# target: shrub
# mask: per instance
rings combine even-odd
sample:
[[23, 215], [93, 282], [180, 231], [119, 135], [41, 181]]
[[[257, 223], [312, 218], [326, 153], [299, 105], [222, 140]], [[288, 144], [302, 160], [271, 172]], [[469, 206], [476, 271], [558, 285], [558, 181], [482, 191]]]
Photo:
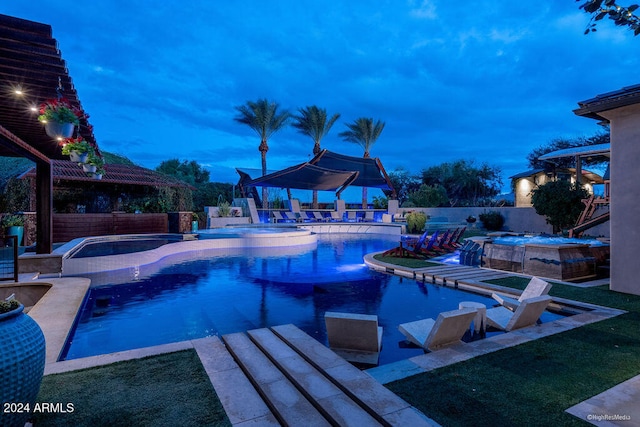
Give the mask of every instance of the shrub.
[[17, 300], [13, 299], [8, 301], [4, 300], [0, 300], [0, 314], [6, 313], [12, 311], [16, 309], [20, 306], [20, 304]]
[[567, 181], [552, 181], [532, 190], [532, 202], [537, 214], [545, 216], [547, 223], [552, 225], [554, 233], [560, 232], [563, 228], [567, 228], [573, 226], [584, 208], [582, 200], [590, 195], [585, 189]]
[[423, 230], [426, 223], [427, 218], [425, 214], [421, 212], [411, 212], [406, 215], [407, 227], [408, 233], [419, 233]]
[[488, 211], [490, 212], [483, 213], [479, 215], [479, 218], [482, 222], [485, 229], [492, 231], [497, 231], [501, 230], [504, 224], [505, 220], [502, 214], [496, 211]]

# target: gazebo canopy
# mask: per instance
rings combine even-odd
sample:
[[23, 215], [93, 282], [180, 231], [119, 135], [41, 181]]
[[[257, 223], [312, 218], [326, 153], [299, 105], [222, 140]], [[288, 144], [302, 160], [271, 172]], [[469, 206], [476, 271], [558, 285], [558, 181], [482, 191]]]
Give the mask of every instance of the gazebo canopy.
[[354, 182], [350, 185], [362, 187], [379, 188], [383, 190], [394, 190], [390, 181], [379, 159], [375, 158], [367, 158], [348, 156], [332, 152], [325, 149], [308, 162], [311, 164], [332, 170], [347, 171], [357, 171], [358, 175]]
[[[256, 186], [286, 188], [325, 191], [334, 191], [339, 189], [339, 193], [357, 179], [358, 171], [344, 171], [327, 169], [319, 166], [308, 163], [302, 163], [297, 165], [275, 172], [242, 183], [243, 186]], [[246, 172], [237, 171], [242, 176]]]

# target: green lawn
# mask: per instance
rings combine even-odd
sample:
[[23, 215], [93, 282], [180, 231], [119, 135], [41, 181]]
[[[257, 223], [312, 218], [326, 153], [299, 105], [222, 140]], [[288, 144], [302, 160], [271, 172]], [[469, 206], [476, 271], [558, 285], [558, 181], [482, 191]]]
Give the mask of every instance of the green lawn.
[[[607, 286], [592, 288], [580, 288], [556, 283], [551, 290], [550, 295], [623, 309], [630, 313], [506, 349], [388, 384], [389, 388], [444, 426], [545, 425], [579, 426], [588, 424], [564, 412], [567, 408], [604, 391], [640, 373], [640, 297], [608, 291]], [[528, 280], [519, 278], [490, 281], [496, 284], [523, 289]]]
[[35, 426], [178, 426], [231, 425], [194, 349], [177, 352], [65, 373], [45, 376], [36, 402], [62, 403], [65, 408], [68, 403], [73, 404], [73, 413], [36, 414], [34, 421]]

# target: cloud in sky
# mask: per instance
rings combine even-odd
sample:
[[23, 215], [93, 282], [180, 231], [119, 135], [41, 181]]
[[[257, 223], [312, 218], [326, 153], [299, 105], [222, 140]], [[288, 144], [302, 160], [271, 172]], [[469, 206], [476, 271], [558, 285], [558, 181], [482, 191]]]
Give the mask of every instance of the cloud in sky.
[[[189, 2], [107, 1], [82, 4], [68, 0], [52, 2], [12, 2], [0, 6], [2, 13], [51, 25], [84, 107], [91, 117], [98, 143], [105, 150], [122, 154], [149, 168], [171, 158], [194, 159], [210, 168], [213, 180], [236, 182], [234, 167], [260, 167], [257, 136], [233, 120], [236, 106], [265, 97], [294, 112], [297, 108], [315, 104], [341, 116], [322, 146], [348, 155], [362, 155], [361, 147], [341, 141], [336, 135], [359, 116], [385, 120], [386, 128], [372, 151], [390, 171], [401, 165], [414, 172], [439, 163], [464, 158], [502, 167], [506, 190], [509, 176], [527, 169], [526, 154], [556, 137], [590, 136], [599, 130], [595, 122], [573, 115], [577, 102], [608, 91], [637, 83], [639, 38], [607, 21], [600, 22], [597, 34], [582, 35], [589, 18], [573, 0], [558, 2], [499, 2], [484, 0], [462, 6], [436, 0], [396, 2], [321, 2], [303, 1]], [[309, 139], [288, 128], [272, 137], [268, 157], [269, 169], [278, 169], [309, 159], [313, 144]]]

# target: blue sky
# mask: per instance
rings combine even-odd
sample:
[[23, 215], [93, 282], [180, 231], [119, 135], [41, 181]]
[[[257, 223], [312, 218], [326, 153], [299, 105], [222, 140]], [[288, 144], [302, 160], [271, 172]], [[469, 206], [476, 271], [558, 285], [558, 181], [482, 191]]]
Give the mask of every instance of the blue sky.
[[[315, 104], [342, 116], [323, 142], [323, 148], [350, 155], [362, 156], [362, 149], [337, 137], [347, 123], [364, 116], [385, 121], [386, 127], [370, 154], [380, 158], [389, 172], [400, 166], [414, 172], [447, 161], [470, 159], [501, 167], [505, 191], [510, 186], [507, 177], [527, 169], [526, 154], [556, 137], [591, 136], [600, 129], [594, 121], [573, 115], [577, 102], [638, 82], [640, 38], [603, 20], [595, 33], [583, 35], [589, 18], [574, 0], [545, 2], [481, 1], [452, 3], [446, 0], [317, 2], [297, 0], [226, 2], [203, 1], [165, 2], [127, 0], [90, 2], [58, 0], [51, 2], [2, 2], [0, 13], [50, 24], [102, 150], [123, 154], [149, 169], [168, 159], [195, 160], [210, 169], [213, 181], [237, 182], [234, 167], [260, 167], [259, 140], [250, 129], [234, 121], [235, 106], [265, 97], [294, 112], [297, 108]], [[313, 142], [291, 128], [274, 135], [269, 142], [268, 169], [279, 169], [310, 159]]]

